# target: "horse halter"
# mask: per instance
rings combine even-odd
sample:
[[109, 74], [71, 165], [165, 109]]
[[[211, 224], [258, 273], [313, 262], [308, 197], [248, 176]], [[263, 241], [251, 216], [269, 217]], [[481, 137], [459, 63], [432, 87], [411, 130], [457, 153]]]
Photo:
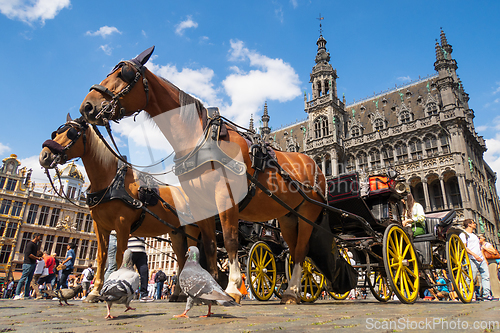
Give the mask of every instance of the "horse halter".
[[[77, 142], [79, 138], [83, 135], [84, 155], [86, 151], [86, 140], [87, 142], [86, 132], [88, 125], [87, 123], [75, 121], [72, 120], [60, 126], [57, 130], [53, 132], [51, 136], [51, 140], [47, 140], [42, 144], [42, 148], [46, 147], [56, 156], [49, 167], [53, 168], [59, 164], [63, 164], [67, 162], [68, 158], [66, 152]], [[71, 140], [66, 146], [63, 146], [54, 140], [58, 134], [62, 134], [62, 133], [66, 132], [67, 138]]]
[[[96, 119], [103, 118], [103, 120], [119, 120], [123, 118], [127, 112], [120, 102], [120, 99], [130, 92], [135, 85], [139, 80], [142, 75], [143, 79], [143, 84], [146, 95], [146, 104], [143, 109], [147, 107], [149, 100], [149, 91], [148, 82], [144, 74], [145, 67], [133, 60], [129, 61], [123, 61], [116, 65], [108, 75], [109, 76], [121, 68], [120, 78], [129, 84], [119, 92], [115, 94], [106, 87], [99, 84], [93, 85], [90, 89], [90, 91], [95, 90], [110, 97], [112, 101], [103, 101], [101, 111], [97, 114]], [[135, 73], [128, 67], [131, 66], [136, 69]], [[117, 108], [119, 112], [116, 118], [114, 119]], [[136, 110], [134, 112], [140, 112], [140, 110]]]

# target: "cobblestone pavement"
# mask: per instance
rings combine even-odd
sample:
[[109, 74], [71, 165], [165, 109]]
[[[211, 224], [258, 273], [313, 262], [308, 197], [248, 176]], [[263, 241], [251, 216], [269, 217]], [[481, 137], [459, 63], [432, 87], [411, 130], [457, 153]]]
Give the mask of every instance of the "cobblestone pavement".
[[335, 301], [320, 300], [313, 304], [289, 305], [282, 305], [277, 301], [260, 302], [243, 300], [241, 307], [229, 307], [213, 306], [212, 311], [216, 314], [209, 318], [200, 318], [207, 312], [207, 305], [194, 306], [189, 313], [190, 318], [173, 318], [173, 314], [181, 314], [186, 304], [161, 301], [146, 303], [134, 302], [130, 305], [138, 309], [124, 313], [124, 305], [117, 305], [112, 308], [112, 314], [119, 317], [113, 320], [105, 320], [106, 308], [105, 303], [89, 304], [76, 300], [69, 301], [72, 306], [59, 306], [57, 301], [45, 300], [1, 300], [0, 302], [0, 332], [158, 332], [176, 332], [193, 331], [216, 332], [267, 332], [281, 330], [288, 332], [334, 331], [339, 332], [365, 331], [392, 332], [412, 330], [422, 332], [450, 331], [465, 332], [500, 332], [500, 302], [476, 302], [468, 304], [457, 302], [441, 302], [419, 301], [412, 305], [405, 305], [393, 300], [385, 304], [374, 300]]

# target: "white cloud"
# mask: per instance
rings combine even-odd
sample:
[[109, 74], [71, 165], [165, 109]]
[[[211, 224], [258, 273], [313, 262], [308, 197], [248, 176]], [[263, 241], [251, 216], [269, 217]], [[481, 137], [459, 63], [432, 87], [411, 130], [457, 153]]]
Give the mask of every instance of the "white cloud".
[[187, 19], [179, 23], [176, 27], [175, 33], [179, 35], [183, 35], [185, 30], [185, 29], [192, 28], [196, 28], [198, 27], [198, 23], [194, 21], [193, 21], [191, 16], [188, 16]]
[[224, 88], [232, 103], [224, 112], [225, 115], [235, 120], [237, 123], [246, 124], [251, 114], [257, 114], [262, 108], [266, 100], [275, 100], [282, 102], [291, 100], [301, 95], [299, 76], [292, 67], [281, 59], [272, 59], [256, 52], [245, 47], [243, 42], [238, 40], [235, 41], [231, 40], [231, 48], [229, 54], [229, 60], [243, 62], [256, 69], [245, 72], [236, 67], [236, 71], [228, 76], [222, 83]]
[[0, 144], [0, 156], [10, 151], [11, 150], [10, 147], [1, 143]]
[[0, 12], [10, 19], [17, 19], [27, 23], [31, 23], [39, 20], [44, 25], [45, 20], [54, 19], [57, 14], [64, 8], [69, 8], [71, 4], [69, 0], [0, 0]]
[[217, 92], [212, 81], [214, 74], [213, 70], [205, 67], [198, 69], [183, 68], [183, 69], [179, 71], [176, 66], [170, 64], [163, 66], [157, 65], [150, 60], [146, 66], [154, 73], [170, 81], [184, 91], [200, 99], [205, 103], [209, 105], [219, 105], [223, 102], [217, 97]]
[[490, 127], [486, 125], [482, 125], [480, 126], [476, 126], [475, 128], [478, 133], [481, 132], [485, 131]]
[[411, 81], [411, 80], [410, 76], [404, 76], [402, 77], [398, 77], [397, 80], [405, 82], [410, 81]]
[[102, 50], [103, 50], [104, 53], [109, 56], [112, 52], [112, 48], [107, 44], [103, 45], [102, 44], [99, 48]]
[[[484, 154], [484, 159], [488, 164], [494, 172], [495, 171], [500, 176], [500, 133], [496, 133], [495, 138], [485, 139], [487, 150]], [[500, 181], [498, 179], [496, 185], [498, 193], [500, 193]]]
[[500, 82], [496, 82], [497, 86], [493, 92], [492, 95], [497, 95], [495, 94], [500, 93]]
[[298, 7], [298, 1], [296, 0], [290, 0], [290, 2], [292, 5], [294, 9]]
[[87, 30], [86, 35], [91, 36], [100, 36], [104, 38], [114, 33], [117, 33], [122, 34], [121, 30], [120, 32], [116, 27], [103, 26], [98, 30], [94, 32], [88, 31]]

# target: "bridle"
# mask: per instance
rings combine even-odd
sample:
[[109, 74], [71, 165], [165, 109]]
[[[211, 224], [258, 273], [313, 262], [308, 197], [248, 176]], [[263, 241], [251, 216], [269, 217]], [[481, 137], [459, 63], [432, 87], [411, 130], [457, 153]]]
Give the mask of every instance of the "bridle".
[[[42, 144], [42, 148], [46, 147], [56, 156], [52, 162], [49, 168], [54, 168], [59, 164], [63, 164], [67, 162], [68, 158], [66, 152], [77, 142], [79, 138], [83, 135], [83, 143], [84, 149], [83, 156], [86, 151], [86, 144], [87, 140], [86, 131], [88, 128], [88, 124], [84, 122], [81, 123], [77, 121], [71, 120], [60, 126], [57, 130], [53, 132], [51, 136], [51, 140], [47, 140]], [[66, 132], [67, 138], [71, 140], [66, 146], [63, 146], [54, 140], [58, 134], [62, 134], [62, 133]]]
[[[121, 98], [128, 94], [139, 80], [142, 75], [143, 79], [143, 84], [146, 95], [146, 105], [141, 110], [137, 110], [131, 113], [139, 112], [147, 107], [149, 100], [149, 89], [148, 82], [144, 74], [146, 67], [140, 64], [137, 60], [133, 59], [128, 61], [123, 61], [117, 64], [108, 75], [109, 76], [121, 68], [120, 78], [128, 84], [126, 87], [116, 94], [111, 91], [106, 87], [99, 84], [94, 84], [90, 89], [90, 91], [95, 90], [110, 97], [112, 101], [103, 101], [101, 105], [102, 107], [100, 111], [96, 116], [96, 119], [102, 118], [106, 124], [109, 119], [115, 120], [119, 120], [123, 118], [127, 112], [120, 102]], [[135, 69], [135, 73], [128, 67], [131, 66]]]

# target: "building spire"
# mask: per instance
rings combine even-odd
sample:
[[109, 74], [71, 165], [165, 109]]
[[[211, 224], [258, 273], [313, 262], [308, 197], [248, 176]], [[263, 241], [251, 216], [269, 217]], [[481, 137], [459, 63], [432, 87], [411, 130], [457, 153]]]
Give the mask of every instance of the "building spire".
[[271, 130], [269, 126], [269, 123], [270, 117], [268, 113], [267, 101], [266, 101], [264, 106], [264, 110], [262, 118], [261, 117], [263, 126], [261, 130], [262, 135], [265, 136], [269, 134], [270, 134]]
[[439, 29], [441, 29], [440, 33], [441, 45], [442, 49], [448, 54], [450, 55], [449, 59], [451, 59], [452, 47], [450, 44], [448, 44], [446, 36], [442, 28]]
[[253, 114], [251, 114], [249, 126], [249, 129], [252, 133], [254, 130], [254, 125]]
[[316, 64], [324, 63], [328, 63], [330, 60], [330, 55], [328, 51], [327, 53], [326, 46], [327, 41], [323, 38], [322, 33], [322, 25], [321, 21], [325, 18], [320, 16], [321, 17], [317, 18], [320, 22], [320, 35], [316, 43], [318, 47], [317, 52], [317, 54], [315, 60]]
[[445, 59], [444, 58], [443, 53], [441, 47], [436, 38], [435, 49], [436, 55], [436, 59], [437, 61]]

